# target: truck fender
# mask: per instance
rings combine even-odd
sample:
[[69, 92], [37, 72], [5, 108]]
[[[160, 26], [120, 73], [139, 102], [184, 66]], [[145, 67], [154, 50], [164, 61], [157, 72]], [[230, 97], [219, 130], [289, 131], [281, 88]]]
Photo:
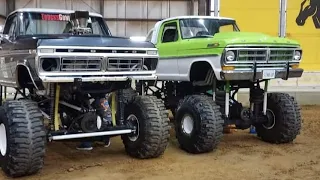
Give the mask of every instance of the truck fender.
[[39, 90], [39, 88], [35, 82], [34, 77], [31, 72], [30, 68], [26, 65], [25, 61], [23, 62], [18, 62], [16, 68], [16, 81], [19, 88], [21, 87], [21, 82], [19, 82], [19, 79], [20, 73], [23, 73], [23, 69], [27, 74], [23, 74], [29, 77], [26, 78], [29, 78], [33, 84], [36, 89]]
[[216, 64], [212, 63], [213, 62], [208, 59], [196, 59], [195, 61], [194, 59], [190, 65], [188, 74], [189, 82], [191, 79], [191, 75], [192, 67], [198, 63], [207, 63], [213, 71], [216, 78], [219, 79], [220, 79], [220, 75], [219, 73], [221, 70], [220, 60], [219, 63], [220, 64]]

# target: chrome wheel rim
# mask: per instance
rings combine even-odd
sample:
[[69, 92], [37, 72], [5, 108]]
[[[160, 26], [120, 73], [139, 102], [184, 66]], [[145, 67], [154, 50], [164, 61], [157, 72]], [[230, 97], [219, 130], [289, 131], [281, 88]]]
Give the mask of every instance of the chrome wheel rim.
[[267, 108], [266, 115], [268, 119], [268, 123], [266, 125], [265, 123], [261, 125], [264, 127], [264, 128], [269, 130], [273, 128], [275, 126], [276, 118], [275, 120], [275, 115], [272, 110], [268, 109]]
[[2, 122], [0, 125], [0, 151], [2, 156], [5, 156], [7, 152], [7, 137], [5, 125]]
[[139, 121], [137, 117], [133, 114], [130, 114], [127, 119], [127, 121], [129, 121], [136, 127], [136, 131], [135, 131], [134, 135], [130, 135], [128, 136], [129, 140], [134, 142], [135, 141], [139, 138], [139, 128], [140, 124], [139, 126]]
[[182, 127], [183, 132], [186, 134], [190, 135], [192, 133], [194, 126], [194, 121], [192, 117], [190, 116], [192, 115], [187, 114], [183, 116], [181, 125]]

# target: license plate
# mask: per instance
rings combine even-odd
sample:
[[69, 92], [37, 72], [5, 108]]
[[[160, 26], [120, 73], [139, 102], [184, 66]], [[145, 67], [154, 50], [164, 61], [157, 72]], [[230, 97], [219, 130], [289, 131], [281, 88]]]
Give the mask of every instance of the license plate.
[[271, 79], [275, 78], [275, 70], [263, 70], [263, 75], [262, 79]]

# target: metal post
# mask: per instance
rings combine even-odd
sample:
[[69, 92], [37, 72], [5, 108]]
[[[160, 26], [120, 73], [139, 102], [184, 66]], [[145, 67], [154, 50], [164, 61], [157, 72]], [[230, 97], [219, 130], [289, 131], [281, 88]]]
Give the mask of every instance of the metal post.
[[268, 88], [269, 80], [266, 80], [265, 83], [264, 90], [264, 94], [263, 109], [263, 114], [266, 115], [267, 105], [267, 100]]
[[287, 4], [287, 0], [280, 0], [280, 4], [279, 19], [279, 37], [285, 37], [286, 35], [286, 18]]
[[212, 2], [210, 7], [211, 11], [211, 15], [210, 13], [211, 16], [213, 12], [213, 16], [218, 17], [219, 17], [220, 13], [219, 10], [220, 12], [220, 0], [213, 0], [213, 4]]
[[1, 101], [0, 102], [0, 106], [2, 106], [3, 102], [3, 93], [2, 89], [3, 91], [3, 86], [0, 86], [0, 97]]
[[104, 0], [100, 0], [100, 14], [102, 14], [103, 18], [105, 16], [104, 13]]
[[215, 101], [216, 91], [216, 79], [213, 80], [213, 84], [212, 91], [213, 101]]
[[225, 114], [228, 119], [229, 116], [229, 104], [230, 90], [230, 83], [231, 82], [227, 81], [225, 87], [225, 93], [226, 91], [225, 96]]

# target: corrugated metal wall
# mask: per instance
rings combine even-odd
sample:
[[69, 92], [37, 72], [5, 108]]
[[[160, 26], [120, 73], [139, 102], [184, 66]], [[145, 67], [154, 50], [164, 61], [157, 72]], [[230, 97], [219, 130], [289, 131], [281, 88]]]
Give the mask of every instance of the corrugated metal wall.
[[[105, 0], [102, 2], [99, 0], [16, 0], [15, 8], [29, 7], [47, 8], [72, 9], [75, 10], [87, 10], [103, 14], [110, 29], [113, 35], [122, 36], [137, 36], [146, 35], [149, 30], [157, 21], [161, 19], [179, 15], [183, 15], [198, 14], [198, 0]], [[5, 6], [0, 6], [0, 13], [3, 9], [5, 15]], [[0, 0], [1, 5], [5, 2], [5, 0]]]
[[5, 17], [6, 14], [6, 0], [0, 0], [0, 25], [3, 25], [5, 21], [4, 15]]

